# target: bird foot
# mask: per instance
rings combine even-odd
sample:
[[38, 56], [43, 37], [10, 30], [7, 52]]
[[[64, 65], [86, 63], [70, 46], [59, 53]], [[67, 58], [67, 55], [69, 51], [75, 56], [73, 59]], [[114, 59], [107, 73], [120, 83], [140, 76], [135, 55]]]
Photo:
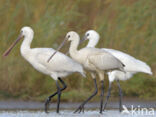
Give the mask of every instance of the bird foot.
[[78, 112], [79, 113], [83, 112], [84, 114], [84, 105], [83, 104], [79, 106], [76, 110], [76, 111], [73, 112], [76, 113]]
[[122, 112], [122, 108], [119, 108], [119, 112], [121, 113]]
[[106, 111], [106, 103], [105, 103], [103, 108], [103, 112]]
[[49, 103], [51, 100], [52, 99], [48, 98], [45, 103], [45, 113], [50, 113], [48, 111], [49, 107]]

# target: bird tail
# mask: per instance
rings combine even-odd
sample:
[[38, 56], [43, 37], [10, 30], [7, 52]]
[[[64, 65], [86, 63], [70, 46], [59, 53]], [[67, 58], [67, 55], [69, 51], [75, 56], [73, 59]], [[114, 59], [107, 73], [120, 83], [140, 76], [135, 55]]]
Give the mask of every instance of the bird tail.
[[86, 74], [84, 72], [80, 72], [81, 75], [85, 78], [86, 78]]
[[80, 66], [79, 71], [80, 74], [85, 78], [86, 78], [86, 72], [84, 70], [82, 66]]
[[153, 74], [149, 65], [148, 65], [144, 62], [140, 60], [137, 60], [137, 63], [139, 67], [138, 68], [139, 71], [145, 73], [146, 73], [150, 75], [152, 75]]

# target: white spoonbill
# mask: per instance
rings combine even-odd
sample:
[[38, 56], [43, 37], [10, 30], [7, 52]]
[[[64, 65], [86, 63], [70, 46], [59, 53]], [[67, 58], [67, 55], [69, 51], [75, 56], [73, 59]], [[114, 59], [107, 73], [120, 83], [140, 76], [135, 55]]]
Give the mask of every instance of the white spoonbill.
[[[124, 64], [119, 60], [112, 55], [107, 52], [100, 49], [87, 47], [79, 50], [77, 49], [79, 44], [80, 39], [79, 35], [75, 32], [73, 31], [69, 31], [71, 32], [68, 32], [65, 38], [65, 41], [61, 44], [61, 48], [62, 46], [66, 40], [71, 41], [71, 44], [69, 50], [70, 56], [76, 61], [83, 65], [85, 69], [86, 69], [90, 71], [92, 76], [94, 80], [95, 86], [95, 91], [87, 100], [83, 102], [75, 112], [79, 111], [80, 113], [83, 109], [84, 111], [84, 106], [91, 98], [97, 94], [97, 89], [96, 80], [95, 78], [96, 74], [94, 73], [97, 73], [99, 77], [102, 84], [101, 96], [101, 100], [100, 113], [102, 113], [103, 102], [104, 88], [104, 73], [107, 71], [117, 69], [123, 71]], [[58, 51], [60, 49], [59, 47]], [[53, 53], [52, 57], [54, 55]]]
[[[106, 101], [104, 105], [104, 109], [106, 108], [107, 102], [110, 96], [111, 89], [111, 85], [114, 80], [116, 80], [118, 84], [119, 90], [120, 99], [119, 106], [119, 110], [121, 113], [122, 107], [121, 108], [122, 104], [122, 91], [120, 87], [119, 80], [127, 80], [131, 78], [135, 73], [140, 72], [146, 73], [152, 75], [151, 68], [144, 62], [140, 60], [136, 59], [133, 57], [123, 52], [117, 50], [105, 48], [103, 48], [100, 50], [106, 51], [110, 53], [121, 61], [125, 66], [124, 68], [125, 72], [122, 72], [118, 70], [113, 70], [115, 71], [108, 72], [109, 83], [109, 87]], [[84, 38], [83, 38], [84, 40], [88, 39], [89, 41], [86, 47], [90, 47], [95, 48], [95, 47], [97, 44], [100, 38], [99, 34], [95, 31], [94, 30], [90, 30], [86, 32]]]
[[[51, 54], [55, 52], [55, 50], [51, 48], [30, 48], [30, 45], [33, 39], [34, 34], [33, 30], [29, 27], [23, 27], [21, 30], [20, 34], [17, 39], [11, 46], [3, 55], [3, 56], [7, 56], [15, 45], [18, 42], [24, 37], [20, 50], [22, 56], [38, 71], [50, 76], [51, 77], [56, 81], [57, 90], [58, 91], [53, 94], [49, 96], [45, 103], [45, 112], [47, 112], [48, 107], [51, 100], [51, 98], [57, 94], [58, 95], [57, 104], [57, 113], [59, 113], [59, 107], [60, 103], [61, 91], [62, 91], [66, 88], [66, 84], [64, 82], [61, 78], [65, 77], [70, 74], [74, 72], [78, 72], [82, 74], [84, 77], [83, 67], [78, 63], [62, 53], [58, 52], [51, 62], [47, 63], [47, 60]], [[60, 88], [59, 83], [58, 85], [58, 80], [60, 81], [63, 86], [63, 88]]]

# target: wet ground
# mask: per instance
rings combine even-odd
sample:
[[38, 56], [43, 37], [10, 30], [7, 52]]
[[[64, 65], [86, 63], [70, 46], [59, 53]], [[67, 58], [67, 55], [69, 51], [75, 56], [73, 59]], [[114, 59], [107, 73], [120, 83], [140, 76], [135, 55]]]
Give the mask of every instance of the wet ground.
[[[24, 110], [22, 109], [27, 110], [40, 110], [44, 109], [44, 102], [27, 101], [12, 100], [9, 100], [5, 101], [0, 101], [0, 110], [6, 110], [4, 109], [11, 110], [19, 110], [17, 109]], [[133, 106], [134, 107], [138, 107], [138, 106], [142, 107], [151, 108], [156, 108], [156, 101], [141, 101], [134, 99], [136, 100], [131, 100], [132, 99], [128, 100], [124, 100], [123, 102], [123, 106], [124, 104], [127, 108], [131, 108], [132, 104]], [[76, 109], [80, 104], [81, 103], [77, 103], [65, 102], [67, 103], [61, 102], [60, 108], [63, 109], [67, 109], [65, 110], [72, 109]], [[113, 101], [112, 100], [108, 102], [107, 109], [118, 109], [119, 105], [118, 101], [117, 100]], [[85, 106], [86, 109], [96, 109], [100, 107], [100, 103], [98, 102], [95, 102], [91, 103], [87, 103]], [[56, 103], [51, 102], [50, 107], [50, 109], [55, 109], [56, 107]]]
[[156, 113], [156, 110], [155, 113], [153, 115], [145, 114], [138, 114], [138, 112], [137, 112], [133, 114], [132, 113], [126, 114], [119, 113], [117, 110], [108, 110], [102, 114], [99, 114], [98, 110], [86, 111], [83, 113], [77, 114], [73, 114], [73, 111], [71, 110], [63, 110], [59, 113], [61, 114], [57, 114], [57, 113], [53, 111], [49, 111], [51, 112], [47, 114], [45, 112], [41, 111], [0, 111], [0, 117], [155, 117]]
[[47, 114], [43, 111], [44, 107], [44, 103], [42, 102], [35, 102], [27, 101], [29, 102], [21, 101], [15, 101], [9, 100], [11, 101], [0, 101], [0, 117], [156, 117], [156, 101], [134, 101], [134, 100], [123, 102], [123, 105], [127, 108], [128, 112], [120, 113], [118, 110], [118, 106], [119, 106], [117, 101], [112, 101], [108, 103], [107, 109], [103, 114], [99, 114], [99, 108], [100, 104], [98, 103], [90, 103], [85, 106], [85, 111], [86, 112], [78, 114], [80, 113], [73, 114], [74, 110], [78, 107], [80, 103], [61, 103], [60, 108], [60, 114], [57, 114], [55, 111], [56, 107], [56, 103], [51, 103], [49, 113]]

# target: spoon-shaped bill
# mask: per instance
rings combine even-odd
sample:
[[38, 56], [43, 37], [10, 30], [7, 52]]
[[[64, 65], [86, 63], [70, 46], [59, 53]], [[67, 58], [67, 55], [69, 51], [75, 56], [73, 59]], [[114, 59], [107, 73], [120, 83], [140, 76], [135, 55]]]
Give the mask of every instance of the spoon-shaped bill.
[[63, 46], [67, 40], [67, 38], [65, 38], [56, 51], [51, 55], [47, 61], [48, 63], [52, 58]]
[[12, 44], [3, 54], [3, 56], [7, 56], [11, 51], [16, 44], [22, 39], [23, 35], [21, 34], [20, 34], [17, 39], [16, 39], [14, 43], [12, 43]]

